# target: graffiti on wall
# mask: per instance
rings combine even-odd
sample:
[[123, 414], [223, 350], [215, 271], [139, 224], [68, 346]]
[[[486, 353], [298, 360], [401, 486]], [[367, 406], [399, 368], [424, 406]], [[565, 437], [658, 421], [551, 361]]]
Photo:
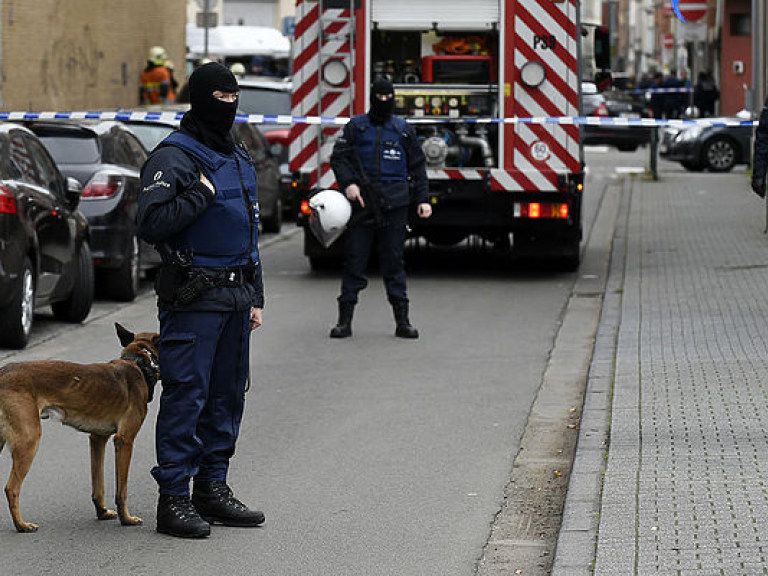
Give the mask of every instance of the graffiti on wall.
[[54, 40], [48, 50], [44, 53], [40, 70], [41, 78], [40, 86], [44, 95], [58, 99], [78, 98], [97, 86], [99, 62], [104, 58], [104, 54], [99, 48], [88, 25], [84, 25], [81, 35], [70, 32]]

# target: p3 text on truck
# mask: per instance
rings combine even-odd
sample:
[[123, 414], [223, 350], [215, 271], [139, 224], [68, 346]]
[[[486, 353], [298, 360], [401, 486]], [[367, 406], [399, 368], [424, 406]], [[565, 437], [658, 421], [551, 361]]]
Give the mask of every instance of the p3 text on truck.
[[[388, 75], [395, 85], [396, 101], [395, 113], [413, 122], [427, 159], [433, 217], [427, 220], [411, 219], [412, 234], [438, 245], [453, 245], [471, 236], [526, 257], [555, 259], [567, 270], [579, 267], [582, 232], [583, 152], [577, 125], [551, 119], [579, 116], [581, 82], [579, 0], [320, 0], [297, 0], [293, 66], [293, 116], [347, 117], [367, 111], [371, 83], [377, 76]], [[325, 122], [295, 124], [291, 130], [290, 167], [304, 193], [336, 186], [328, 161], [340, 126]], [[305, 251], [313, 266], [320, 265], [328, 254], [305, 227]]]

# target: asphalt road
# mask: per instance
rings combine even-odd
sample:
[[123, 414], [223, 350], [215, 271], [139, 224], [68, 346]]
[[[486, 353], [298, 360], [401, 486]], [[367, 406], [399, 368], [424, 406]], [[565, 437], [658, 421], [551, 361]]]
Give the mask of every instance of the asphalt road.
[[[394, 325], [380, 279], [374, 276], [357, 309], [352, 340], [334, 341], [326, 336], [335, 319], [338, 276], [312, 274], [301, 252], [301, 237], [289, 230], [279, 238], [265, 238], [263, 254], [267, 300], [263, 326], [252, 338], [252, 379], [240, 441], [230, 472], [230, 482], [242, 500], [266, 511], [266, 526], [250, 530], [216, 527], [208, 540], [191, 542], [158, 535], [154, 532], [156, 488], [148, 472], [153, 463], [153, 429], [157, 400], [137, 441], [129, 482], [129, 510], [145, 519], [145, 525], [131, 528], [96, 520], [90, 500], [87, 436], [53, 422], [45, 422], [40, 450], [22, 490], [22, 510], [26, 519], [41, 524], [38, 534], [16, 534], [7, 512], [0, 512], [0, 545], [3, 574], [194, 574], [441, 575], [473, 575], [503, 500], [506, 484], [578, 273], [567, 274], [521, 267], [506, 259], [463, 249], [409, 259], [412, 320], [423, 336], [415, 342], [393, 338]], [[128, 306], [99, 302], [85, 325], [73, 327], [39, 316], [31, 346], [22, 353], [2, 352], [3, 361], [57, 358], [83, 362], [105, 361], [120, 352], [112, 324], [117, 321], [136, 331], [156, 328], [155, 303], [147, 285], [144, 295]], [[615, 160], [607, 158], [604, 165], [591, 170], [585, 213], [585, 228], [591, 229], [608, 180], [614, 177]], [[7, 451], [0, 456], [0, 480], [7, 477], [11, 462]], [[107, 461], [108, 500], [113, 499], [114, 474], [110, 457]], [[624, 155], [640, 166], [643, 156]]]

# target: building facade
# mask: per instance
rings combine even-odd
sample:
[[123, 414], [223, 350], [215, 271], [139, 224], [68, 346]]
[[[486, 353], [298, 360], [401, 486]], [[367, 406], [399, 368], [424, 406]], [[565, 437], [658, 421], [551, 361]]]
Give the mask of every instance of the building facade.
[[138, 79], [151, 46], [162, 44], [174, 62], [183, 63], [185, 59], [186, 0], [132, 0], [128, 2], [121, 0], [0, 0], [0, 109], [8, 111], [75, 110], [135, 106], [138, 102]]

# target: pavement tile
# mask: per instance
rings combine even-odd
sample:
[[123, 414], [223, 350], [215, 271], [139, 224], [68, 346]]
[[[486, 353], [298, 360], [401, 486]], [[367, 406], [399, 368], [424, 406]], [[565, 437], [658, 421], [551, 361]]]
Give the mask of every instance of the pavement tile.
[[[670, 173], [657, 182], [635, 179], [624, 189], [610, 273], [585, 402], [586, 425], [600, 431], [596, 421], [605, 416], [608, 427], [604, 442], [581, 433], [573, 470], [585, 479], [574, 483], [574, 510], [590, 510], [589, 498], [600, 503], [598, 535], [591, 563], [570, 562], [559, 551], [554, 565], [585, 569], [594, 564], [594, 575], [733, 575], [768, 574], [768, 536], [763, 528], [768, 524], [768, 409], [768, 261], [768, 238], [761, 233], [765, 224], [765, 207], [749, 190], [744, 172], [723, 175]], [[601, 470], [600, 450], [604, 448], [601, 486], [587, 479]], [[587, 522], [569, 521], [572, 525], [585, 526]], [[589, 394], [598, 388], [606, 394]]]

